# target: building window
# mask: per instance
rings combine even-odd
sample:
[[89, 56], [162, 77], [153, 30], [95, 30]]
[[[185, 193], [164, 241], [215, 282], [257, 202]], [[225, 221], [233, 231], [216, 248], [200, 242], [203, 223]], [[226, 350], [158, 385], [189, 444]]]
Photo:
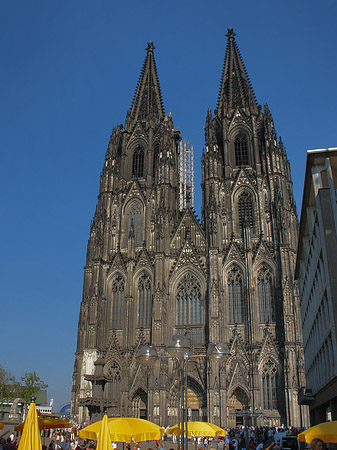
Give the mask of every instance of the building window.
[[235, 324], [236, 323], [243, 323], [243, 286], [242, 275], [237, 267], [233, 267], [228, 275], [228, 283], [227, 281], [228, 288], [229, 310], [229, 323]]
[[121, 370], [119, 365], [117, 362], [113, 361], [110, 365], [107, 371], [106, 375], [108, 379], [108, 383], [105, 386], [104, 390], [104, 394], [105, 398], [118, 400], [120, 396], [120, 388], [121, 374]]
[[277, 409], [277, 372], [276, 365], [272, 361], [268, 360], [264, 366], [262, 372], [262, 378], [263, 400], [263, 408], [267, 410]]
[[259, 271], [257, 280], [258, 284], [259, 313], [260, 319], [260, 323], [267, 323], [275, 321], [274, 307], [273, 294], [273, 287], [272, 276], [270, 272], [264, 265], [260, 271]]
[[156, 173], [159, 165], [159, 149], [157, 146], [154, 150], [153, 163], [153, 172], [152, 176], [154, 181], [156, 177]]
[[124, 279], [118, 274], [114, 279], [112, 285], [112, 306], [110, 310], [110, 328], [117, 329], [122, 329], [124, 324], [124, 310], [125, 300]]
[[140, 178], [144, 176], [144, 150], [140, 147], [139, 147], [134, 151], [133, 155], [132, 172], [132, 177], [135, 178]]
[[139, 306], [138, 325], [139, 327], [148, 328], [150, 327], [151, 323], [150, 324], [151, 312], [152, 301], [151, 294], [151, 282], [150, 278], [148, 274], [144, 274], [139, 278], [138, 285]]
[[252, 195], [245, 190], [239, 197], [238, 202], [238, 208], [239, 222], [240, 234], [243, 235], [243, 231], [245, 227], [249, 228], [253, 234], [254, 229], [253, 206], [253, 202]]
[[201, 304], [201, 289], [200, 284], [197, 279], [192, 273], [188, 272], [180, 281], [178, 285], [177, 302], [177, 325], [196, 325], [202, 323]]
[[141, 229], [142, 209], [142, 205], [140, 201], [138, 200], [134, 200], [131, 204], [128, 209], [128, 239], [130, 236], [130, 232], [133, 232], [135, 246], [140, 246], [141, 244]]
[[236, 166], [245, 166], [249, 165], [247, 139], [245, 135], [240, 134], [236, 137], [234, 142], [235, 150], [235, 158]]

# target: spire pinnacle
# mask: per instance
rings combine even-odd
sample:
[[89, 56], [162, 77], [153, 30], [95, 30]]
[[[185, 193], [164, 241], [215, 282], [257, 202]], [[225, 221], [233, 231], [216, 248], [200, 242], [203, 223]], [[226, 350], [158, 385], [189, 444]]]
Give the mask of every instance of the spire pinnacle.
[[225, 59], [221, 81], [218, 103], [217, 108], [218, 112], [218, 116], [222, 117], [237, 108], [247, 108], [252, 112], [257, 113], [257, 105], [254, 93], [247, 73], [240, 53], [235, 40], [236, 32], [235, 34], [233, 28], [229, 28], [226, 35], [228, 39]]
[[158, 76], [154, 56], [154, 51], [155, 47], [152, 41], [149, 41], [146, 48], [147, 53], [140, 77], [138, 83], [131, 108], [131, 116], [134, 121], [139, 120], [146, 121], [150, 115], [155, 120], [164, 118], [164, 110]]

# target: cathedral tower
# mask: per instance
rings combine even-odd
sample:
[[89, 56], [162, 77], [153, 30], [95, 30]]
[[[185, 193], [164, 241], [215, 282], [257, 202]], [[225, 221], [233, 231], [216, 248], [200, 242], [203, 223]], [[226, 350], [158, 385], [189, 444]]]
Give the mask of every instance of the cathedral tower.
[[225, 427], [241, 423], [305, 425], [297, 403], [297, 390], [303, 383], [303, 367], [297, 291], [293, 281], [297, 235], [297, 217], [293, 196], [289, 163], [281, 140], [277, 140], [271, 115], [266, 104], [263, 112], [257, 103], [234, 38], [234, 32], [230, 29], [217, 109], [207, 114], [204, 153], [202, 159], [202, 225], [197, 219], [188, 196], [182, 203], [179, 194], [183, 181], [179, 167], [180, 153], [184, 147], [171, 115], [165, 115], [154, 55], [154, 45], [150, 41], [134, 98], [124, 123], [114, 129], [109, 143], [101, 176], [98, 203], [90, 231], [84, 277], [83, 296], [80, 313], [72, 392], [72, 411], [79, 421], [98, 420], [103, 414], [142, 417], [164, 425], [172, 425], [178, 421], [179, 382], [174, 360], [162, 359], [151, 369], [140, 366], [134, 356], [143, 344], [152, 344], [163, 354], [167, 339], [177, 333], [187, 335], [194, 353], [205, 354], [208, 344], [221, 341], [230, 346], [230, 355], [227, 361], [220, 363], [197, 359], [188, 368], [188, 411], [190, 420], [207, 420]]

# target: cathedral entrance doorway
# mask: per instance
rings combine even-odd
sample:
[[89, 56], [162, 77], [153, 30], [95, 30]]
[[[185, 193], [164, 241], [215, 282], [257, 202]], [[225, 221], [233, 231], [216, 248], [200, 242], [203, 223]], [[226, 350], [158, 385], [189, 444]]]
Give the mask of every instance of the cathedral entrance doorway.
[[132, 417], [138, 417], [142, 419], [148, 420], [148, 399], [147, 395], [144, 390], [140, 389], [138, 389], [135, 393], [132, 399]]
[[247, 394], [244, 389], [238, 386], [232, 392], [229, 397], [228, 404], [229, 408], [231, 412], [232, 420], [232, 425], [238, 426], [245, 425], [249, 425], [245, 423], [244, 412], [249, 406], [249, 398]]

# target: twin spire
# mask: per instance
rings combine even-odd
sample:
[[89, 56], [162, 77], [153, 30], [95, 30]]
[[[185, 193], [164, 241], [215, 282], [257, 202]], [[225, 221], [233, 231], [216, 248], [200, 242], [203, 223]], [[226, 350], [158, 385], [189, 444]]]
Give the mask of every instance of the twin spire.
[[228, 40], [219, 93], [217, 108], [218, 116], [223, 117], [229, 112], [237, 109], [238, 108], [247, 108], [253, 113], [257, 113], [257, 105], [254, 93], [247, 73], [238, 48], [235, 39], [236, 34], [234, 33], [233, 28], [229, 28], [227, 34]]
[[151, 115], [154, 120], [163, 119], [165, 114], [162, 99], [158, 76], [154, 56], [154, 51], [155, 47], [152, 41], [150, 41], [146, 49], [147, 53], [140, 77], [131, 108], [131, 116], [134, 121], [140, 120], [145, 122]]
[[[231, 27], [226, 34], [228, 40], [220, 87], [217, 109], [217, 115], [222, 118], [229, 112], [238, 108], [247, 109], [252, 113], [256, 113], [258, 109], [254, 93], [247, 73], [235, 40], [236, 35]], [[140, 120], [145, 121], [150, 117], [156, 121], [159, 121], [164, 118], [165, 114], [160, 87], [154, 55], [155, 46], [151, 40], [146, 49], [147, 53], [131, 107], [131, 116], [134, 121]]]

